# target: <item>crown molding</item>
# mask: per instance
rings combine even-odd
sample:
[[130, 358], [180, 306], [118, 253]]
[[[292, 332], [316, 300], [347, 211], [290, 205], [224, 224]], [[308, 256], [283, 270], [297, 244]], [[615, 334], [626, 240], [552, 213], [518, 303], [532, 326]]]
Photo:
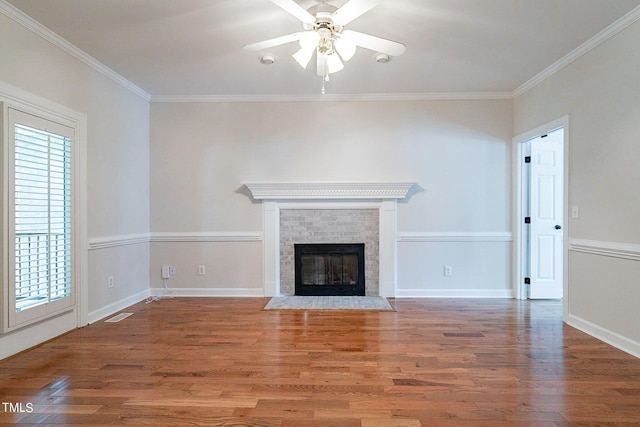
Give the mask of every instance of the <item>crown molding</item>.
[[148, 102], [151, 102], [151, 95], [139, 87], [122, 76], [58, 35], [8, 3], [4, 0], [0, 0], [0, 12], [6, 16], [62, 50], [123, 87]]
[[323, 199], [327, 200], [360, 199], [403, 199], [407, 196], [409, 189], [415, 184], [406, 182], [368, 183], [311, 182], [274, 182], [252, 183], [243, 182], [242, 184], [250, 190], [252, 197], [256, 200], [312, 200]]
[[640, 19], [640, 6], [638, 6], [618, 20], [557, 61], [513, 91], [512, 98], [517, 98], [531, 89], [535, 87], [578, 59], [606, 41], [630, 26]]
[[360, 94], [291, 94], [237, 95], [155, 95], [151, 97], [151, 102], [158, 103], [235, 103], [298, 102], [368, 102], [391, 101], [428, 101], [451, 100], [491, 100], [512, 99], [512, 92], [435, 92], [431, 93], [382, 93]]

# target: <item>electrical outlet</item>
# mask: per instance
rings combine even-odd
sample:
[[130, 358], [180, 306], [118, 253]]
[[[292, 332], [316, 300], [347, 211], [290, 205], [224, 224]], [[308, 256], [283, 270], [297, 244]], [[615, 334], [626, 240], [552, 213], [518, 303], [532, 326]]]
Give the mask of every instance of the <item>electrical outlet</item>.
[[108, 288], [113, 288], [114, 286], [114, 278], [113, 276], [109, 276], [107, 279], [108, 284]]
[[206, 269], [205, 265], [200, 265], [198, 268], [198, 275], [203, 276], [205, 276], [206, 273]]
[[170, 266], [166, 265], [161, 267], [161, 278], [164, 279], [169, 279], [170, 277]]
[[172, 277], [176, 275], [176, 270], [175, 266], [169, 266], [169, 276]]
[[453, 272], [452, 271], [452, 266], [444, 266], [443, 272], [444, 276], [452, 276]]

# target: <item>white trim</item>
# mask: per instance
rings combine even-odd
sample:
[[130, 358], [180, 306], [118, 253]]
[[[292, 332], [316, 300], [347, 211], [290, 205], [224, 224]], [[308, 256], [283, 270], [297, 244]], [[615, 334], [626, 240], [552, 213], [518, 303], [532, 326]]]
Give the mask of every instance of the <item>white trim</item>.
[[31, 348], [69, 332], [77, 327], [77, 317], [76, 313], [70, 312], [57, 317], [55, 322], [40, 322], [15, 331], [4, 334], [0, 336], [0, 360], [4, 359]]
[[429, 101], [452, 100], [509, 100], [513, 98], [512, 92], [433, 92], [431, 93], [382, 93], [360, 94], [321, 94], [301, 95], [297, 94], [245, 95], [153, 95], [150, 101], [156, 103], [258, 103], [299, 102], [368, 102], [391, 101]]
[[153, 242], [258, 242], [263, 240], [263, 236], [262, 232], [254, 231], [248, 232], [154, 232], [150, 233], [150, 241]]
[[640, 343], [629, 339], [615, 332], [609, 330], [572, 314], [570, 314], [565, 316], [565, 322], [569, 325], [586, 333], [602, 341], [615, 347], [636, 357], [640, 358]]
[[111, 236], [93, 238], [89, 239], [89, 250], [96, 250], [130, 245], [160, 242], [261, 242], [263, 238], [262, 232], [256, 231], [248, 232], [158, 232]]
[[513, 291], [509, 289], [396, 289], [396, 298], [502, 298], [509, 299], [513, 298]]
[[[317, 209], [328, 210], [345, 210], [368, 209], [380, 209], [382, 205], [382, 201], [367, 201], [367, 200], [360, 202], [346, 201], [342, 202], [336, 201], [317, 201], [315, 202], [302, 200], [304, 201], [297, 201], [278, 202], [279, 209], [288, 210], [313, 210]], [[318, 207], [318, 203], [322, 203], [321, 208]]]
[[396, 295], [397, 281], [397, 241], [396, 237], [397, 233], [397, 200], [383, 200], [379, 212], [379, 291], [378, 295], [382, 297], [393, 297]]
[[243, 182], [242, 184], [249, 189], [254, 200], [285, 200], [346, 199], [374, 199], [378, 200], [387, 199], [404, 199], [414, 183], [402, 182], [369, 183], [325, 182]]
[[132, 245], [137, 244], [148, 243], [150, 239], [149, 233], [142, 233], [138, 234], [134, 234], [113, 236], [90, 238], [88, 242], [89, 250], [93, 250]]
[[[76, 111], [50, 100], [0, 80], [0, 97], [10, 105], [19, 106], [19, 109], [31, 114], [46, 114], [55, 118], [54, 121], [61, 120], [63, 124], [73, 127], [86, 122], [87, 118], [85, 114]], [[86, 133], [86, 125], [81, 129]], [[2, 0], [0, 0], [0, 5], [2, 5]]]
[[88, 323], [94, 323], [128, 307], [137, 303], [145, 299], [149, 296], [149, 290], [145, 290], [137, 293], [103, 307], [99, 309], [93, 311], [88, 314]]
[[508, 232], [397, 232], [397, 242], [509, 242], [513, 241], [512, 233]]
[[36, 34], [68, 54], [84, 63], [94, 70], [110, 79], [148, 102], [151, 102], [151, 95], [136, 85], [97, 60], [77, 47], [53, 32], [4, 0], [0, 0], [0, 12], [17, 23]]
[[569, 251], [578, 252], [602, 256], [620, 258], [629, 260], [640, 261], [640, 245], [636, 244], [631, 244], [611, 242], [572, 238], [569, 241]]
[[640, 19], [640, 6], [637, 6], [625, 15], [563, 57], [542, 71], [513, 91], [512, 98], [520, 96], [541, 83], [595, 48], [625, 29]]
[[163, 297], [264, 297], [264, 288], [166, 288], [150, 288], [150, 296]]
[[262, 201], [262, 223], [264, 240], [263, 243], [263, 282], [264, 296], [280, 296], [280, 209], [277, 201], [268, 200]]

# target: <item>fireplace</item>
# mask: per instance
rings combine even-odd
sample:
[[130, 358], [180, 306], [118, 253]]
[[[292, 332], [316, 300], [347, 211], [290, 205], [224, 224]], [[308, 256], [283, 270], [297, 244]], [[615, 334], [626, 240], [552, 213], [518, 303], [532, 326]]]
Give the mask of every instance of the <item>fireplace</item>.
[[364, 253], [364, 279], [366, 296], [379, 296], [379, 214], [377, 209], [280, 209], [279, 233], [280, 247], [280, 273], [281, 295], [296, 295], [295, 250], [296, 245], [307, 245], [363, 244], [367, 247]]
[[295, 260], [295, 295], [348, 295], [365, 296], [364, 243], [359, 244], [294, 244]]
[[[405, 199], [414, 183], [402, 182], [243, 182], [253, 199], [262, 202], [263, 228], [264, 296], [295, 295], [294, 262], [294, 243], [366, 242], [366, 281], [365, 296], [395, 296], [396, 282], [396, 233], [397, 201]], [[368, 215], [372, 212], [375, 220], [364, 226], [360, 214]], [[327, 218], [321, 228], [317, 228], [317, 216]], [[331, 217], [342, 216], [344, 220], [334, 221]]]

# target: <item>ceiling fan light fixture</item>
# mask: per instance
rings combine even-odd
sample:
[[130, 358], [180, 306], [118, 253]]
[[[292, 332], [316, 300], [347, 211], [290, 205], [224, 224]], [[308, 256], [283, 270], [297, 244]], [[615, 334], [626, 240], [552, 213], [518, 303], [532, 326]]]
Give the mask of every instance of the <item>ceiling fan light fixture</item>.
[[335, 73], [343, 69], [344, 65], [340, 59], [340, 58], [335, 52], [328, 55], [326, 55], [326, 59], [327, 69], [329, 74]]
[[299, 65], [304, 69], [306, 69], [316, 49], [314, 45], [309, 48], [304, 48], [304, 47], [299, 50], [294, 54], [292, 56]]
[[322, 77], [326, 81], [330, 81], [329, 75], [336, 72], [341, 70], [344, 66], [341, 61], [339, 57], [334, 53], [330, 54], [326, 54], [319, 51], [317, 53], [317, 75]]
[[357, 46], [353, 43], [349, 41], [342, 38], [338, 38], [334, 43], [335, 50], [337, 51], [340, 56], [344, 61], [348, 61], [353, 58], [357, 50]]
[[306, 31], [299, 34], [299, 43], [301, 48], [304, 49], [314, 48], [318, 45], [319, 39], [319, 35], [316, 31], [310, 30], [312, 31]]

